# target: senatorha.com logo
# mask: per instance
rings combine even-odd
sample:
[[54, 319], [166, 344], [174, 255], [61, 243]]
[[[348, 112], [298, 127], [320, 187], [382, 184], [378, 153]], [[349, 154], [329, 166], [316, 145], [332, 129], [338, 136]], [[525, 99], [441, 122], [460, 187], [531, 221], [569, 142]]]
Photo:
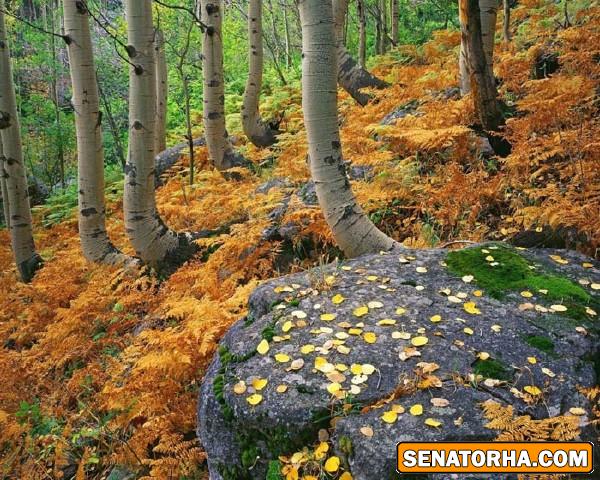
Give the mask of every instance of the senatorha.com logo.
[[399, 473], [508, 473], [553, 474], [591, 474], [594, 469], [593, 461], [594, 445], [590, 442], [441, 442], [437, 443], [419, 442], [402, 442], [397, 445], [398, 458], [397, 469]]

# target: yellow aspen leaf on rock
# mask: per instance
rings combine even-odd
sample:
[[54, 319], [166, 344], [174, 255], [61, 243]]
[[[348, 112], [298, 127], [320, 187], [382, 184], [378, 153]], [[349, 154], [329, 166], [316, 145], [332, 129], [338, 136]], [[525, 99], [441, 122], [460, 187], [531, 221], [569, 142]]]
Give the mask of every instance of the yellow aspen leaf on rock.
[[336, 304], [340, 304], [346, 299], [341, 294], [337, 294], [332, 297], [332, 303], [338, 305]]
[[596, 290], [600, 290], [600, 283], [593, 283], [590, 285], [591, 289]]
[[382, 414], [381, 419], [385, 422], [391, 424], [396, 422], [398, 417], [397, 413], [393, 411], [387, 411]]
[[252, 385], [255, 390], [259, 391], [263, 389], [268, 383], [268, 380], [263, 378], [256, 378], [252, 381]]
[[533, 396], [536, 396], [541, 395], [542, 392], [538, 387], [529, 385], [523, 388], [523, 390]]
[[285, 322], [284, 323], [282, 327], [282, 331], [285, 333], [289, 332], [292, 328], [293, 327], [293, 323], [289, 320]]
[[403, 406], [396, 404], [395, 404], [391, 406], [391, 411], [393, 411], [398, 414], [401, 414], [405, 412], [405, 408]]
[[293, 360], [288, 369], [288, 371], [291, 370], [298, 370], [302, 369], [305, 363], [303, 359], [302, 358], [298, 358], [300, 359]]
[[464, 310], [468, 313], [474, 315], [481, 314], [481, 311], [479, 310], [474, 302], [465, 302], [463, 306]]
[[375, 275], [370, 275], [366, 277], [368, 281], [371, 281], [372, 282], [377, 280], [379, 278]]
[[493, 256], [489, 255], [485, 257], [485, 260], [489, 262], [494, 262], [495, 260]]
[[374, 373], [376, 369], [375, 368], [373, 365], [369, 364], [363, 364], [362, 367], [362, 373], [366, 375], [370, 375]]
[[364, 426], [360, 428], [360, 432], [365, 436], [370, 438], [373, 437], [374, 433], [372, 427], [368, 426]]
[[277, 393], [284, 393], [288, 390], [288, 386], [284, 384], [280, 384], [282, 385], [278, 385], [276, 388]]
[[396, 332], [392, 332], [392, 334], [391, 335], [393, 339], [401, 339], [406, 340], [410, 339], [411, 335], [411, 334], [407, 332], [403, 332], [397, 331]]
[[529, 291], [521, 291], [521, 296], [525, 298], [531, 298], [533, 295], [533, 293]]
[[464, 333], [468, 335], [473, 335], [474, 333], [474, 331], [469, 327], [465, 327], [463, 330]]
[[411, 415], [415, 416], [419, 416], [423, 414], [423, 406], [420, 404], [416, 404], [412, 406], [411, 406], [409, 411]]
[[426, 345], [428, 342], [428, 338], [424, 336], [418, 336], [411, 339], [411, 344], [417, 347]]
[[577, 416], [582, 416], [586, 414], [586, 412], [583, 408], [579, 407], [571, 407], [569, 410], [570, 413]]
[[449, 405], [449, 401], [447, 399], [436, 397], [430, 399], [431, 404], [435, 407], [443, 408], [448, 406]]
[[350, 348], [344, 345], [338, 345], [336, 349], [338, 352], [345, 355], [350, 353]]
[[267, 340], [265, 339], [263, 339], [258, 345], [256, 349], [259, 354], [264, 355], [269, 351], [269, 344]]
[[484, 361], [490, 358], [490, 354], [486, 352], [479, 352], [478, 357], [479, 359]]
[[427, 418], [424, 423], [429, 426], [436, 428], [441, 426], [443, 424], [440, 421], [432, 418]]
[[549, 369], [545, 367], [544, 367], [541, 369], [544, 374], [552, 378], [556, 376], [554, 372], [553, 372]]
[[324, 321], [330, 321], [334, 320], [337, 316], [337, 314], [333, 313], [325, 313], [320, 315], [320, 319]]
[[358, 307], [353, 310], [353, 314], [357, 317], [361, 317], [365, 315], [369, 312], [369, 310], [368, 306], [360, 306], [362, 307]]
[[462, 277], [462, 281], [466, 283], [469, 283], [473, 281], [474, 277], [473, 275], [466, 275]]
[[532, 364], [532, 365], [537, 363], [537, 361], [536, 357], [530, 356], [531, 357], [527, 357], [527, 359], [528, 363]]
[[304, 311], [300, 310], [296, 310], [291, 313], [292, 317], [294, 317], [300, 319], [304, 319], [308, 316], [307, 315]]
[[317, 447], [314, 452], [315, 459], [319, 460], [325, 457], [326, 454], [329, 450], [329, 444], [326, 442], [321, 442]]
[[402, 314], [406, 313], [406, 309], [402, 307], [397, 307], [395, 311], [396, 315], [404, 315]]
[[493, 332], [498, 333], [501, 331], [502, 327], [499, 325], [495, 324], [490, 327]]
[[563, 305], [557, 304], [558, 305], [553, 305], [549, 308], [552, 310], [556, 312], [563, 312], [567, 311], [567, 307]]
[[279, 353], [274, 356], [274, 357], [277, 362], [281, 363], [285, 363], [290, 361], [290, 357], [286, 354], [283, 353]]
[[477, 297], [481, 297], [483, 294], [484, 293], [480, 290], [475, 290], [473, 293], [473, 295]]
[[376, 343], [377, 339], [377, 337], [375, 333], [371, 332], [368, 332], [363, 335], [364, 342], [371, 344]]
[[593, 264], [588, 262], [584, 262], [583, 264], [582, 262], [582, 267], [585, 268], [593, 268]]
[[567, 260], [562, 258], [561, 256], [557, 255], [549, 255], [550, 258], [557, 263], [563, 265], [567, 264], [570, 262]]
[[254, 406], [257, 405], [262, 402], [263, 397], [259, 394], [253, 394], [246, 398], [246, 399], [249, 404]]
[[339, 480], [353, 480], [353, 479], [352, 475], [348, 472], [344, 472], [339, 478]]
[[428, 271], [426, 267], [416, 267], [416, 272], [419, 273], [426, 273]]
[[327, 390], [330, 394], [334, 394], [339, 391], [342, 388], [340, 383], [334, 382], [327, 385]]
[[311, 344], [307, 344], [302, 346], [301, 345], [300, 352], [303, 354], [308, 354], [312, 353], [315, 349], [315, 346]]
[[597, 312], [591, 308], [590, 307], [586, 307], [585, 310], [588, 315], [592, 316], [596, 316], [597, 314]]
[[336, 456], [331, 456], [325, 463], [324, 468], [327, 473], [334, 473], [338, 471], [340, 464], [340, 459]]
[[241, 382], [236, 383], [233, 388], [234, 393], [240, 395], [246, 392], [247, 388], [247, 387], [244, 381], [239, 381]]
[[382, 326], [392, 326], [396, 324], [396, 320], [392, 319], [383, 319], [379, 321], [378, 320], [377, 325]]
[[360, 364], [352, 364], [350, 367], [350, 371], [355, 375], [359, 375], [363, 373], [363, 366]]
[[437, 314], [432, 316], [431, 315], [430, 320], [431, 322], [436, 323], [440, 322], [442, 319], [441, 315]]

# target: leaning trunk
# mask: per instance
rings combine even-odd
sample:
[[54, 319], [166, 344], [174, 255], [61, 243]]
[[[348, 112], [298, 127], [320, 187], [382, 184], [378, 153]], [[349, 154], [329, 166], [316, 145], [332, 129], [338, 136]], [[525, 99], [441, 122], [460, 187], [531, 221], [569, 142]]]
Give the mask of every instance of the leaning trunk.
[[302, 29], [303, 59], [302, 66], [303, 75], [302, 84], [303, 111], [308, 141], [310, 171], [316, 186], [316, 192], [326, 220], [330, 227], [337, 242], [347, 256], [352, 257], [365, 253], [391, 249], [395, 242], [377, 229], [357, 203], [350, 186], [341, 149], [337, 113], [336, 62], [336, 40], [331, 3], [318, 0], [299, 0]]
[[155, 43], [154, 47], [155, 57], [156, 81], [156, 122], [154, 150], [156, 155], [166, 149], [166, 133], [167, 111], [168, 87], [168, 74], [165, 50], [164, 45], [164, 36], [162, 30], [156, 28], [155, 35]]
[[478, 0], [459, 0], [459, 11], [461, 27], [461, 40], [466, 48], [472, 93], [477, 114], [484, 129], [490, 131], [497, 130], [501, 123], [502, 117], [497, 100], [497, 92], [491, 67], [486, 60], [481, 31], [481, 20]]
[[104, 157], [102, 143], [101, 120], [102, 116], [99, 107], [99, 100], [89, 23], [89, 14], [84, 3], [74, 0], [63, 0], [64, 18], [64, 30], [68, 52], [73, 94], [72, 101], [74, 107], [78, 157], [79, 231], [82, 250], [85, 258], [91, 261], [113, 264], [125, 262], [128, 257], [120, 253], [110, 242], [105, 225], [104, 180]]
[[125, 4], [128, 35], [128, 54], [131, 62], [129, 78], [129, 143], [127, 163], [125, 167], [124, 214], [127, 234], [138, 256], [146, 263], [154, 267], [159, 267], [185, 243], [187, 237], [177, 234], [165, 226], [156, 209], [154, 172], [155, 170], [154, 139], [156, 103], [155, 84], [154, 44], [154, 32], [152, 20], [152, 0], [127, 0]]
[[262, 119], [259, 112], [259, 105], [260, 93], [262, 86], [263, 69], [262, 8], [262, 4], [261, 0], [250, 0], [248, 8], [249, 62], [249, 74], [243, 98], [242, 115], [242, 123], [245, 134], [255, 146], [262, 148], [272, 145], [276, 140], [275, 131], [265, 122]]
[[[493, 76], [493, 57], [495, 38], [495, 31], [497, 16], [498, 4], [498, 0], [479, 0], [478, 4], [480, 13], [481, 34], [483, 47], [485, 53], [485, 57]], [[459, 78], [461, 93], [464, 95], [470, 92], [471, 88], [466, 46], [461, 41], [459, 64]]]
[[10, 54], [4, 18], [4, 1], [0, 0], [0, 132], [3, 148], [4, 168], [6, 183], [7, 197], [10, 210], [8, 223], [11, 235], [11, 242], [16, 265], [22, 280], [26, 282], [31, 281], [37, 269], [41, 266], [42, 260], [35, 250], [32, 229], [32, 221], [28, 194], [27, 181], [20, 134], [20, 127], [17, 112], [15, 92], [13, 82]]
[[374, 76], [364, 69], [359, 66], [346, 49], [343, 39], [343, 28], [348, 6], [348, 0], [333, 0], [333, 8], [335, 23], [335, 33], [337, 53], [338, 77], [339, 84], [361, 105], [366, 105], [370, 99], [369, 95], [360, 91], [362, 88], [386, 88], [388, 84]]
[[204, 105], [203, 114], [206, 141], [211, 162], [220, 172], [241, 164], [231, 144], [226, 130], [224, 108], [223, 48], [222, 39], [222, 18], [223, 4], [222, 0], [210, 0], [202, 5], [202, 20], [206, 27], [204, 31], [203, 52]]

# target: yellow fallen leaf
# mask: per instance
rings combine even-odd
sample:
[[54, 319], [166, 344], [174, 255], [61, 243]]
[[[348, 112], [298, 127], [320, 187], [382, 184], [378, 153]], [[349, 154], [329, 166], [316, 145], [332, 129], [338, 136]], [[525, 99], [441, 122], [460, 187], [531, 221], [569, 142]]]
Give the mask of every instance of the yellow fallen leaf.
[[523, 291], [520, 293], [522, 297], [527, 298], [531, 298], [533, 295], [533, 293], [529, 291]]
[[434, 427], [436, 428], [441, 426], [443, 424], [440, 421], [432, 418], [427, 418], [424, 423], [429, 426]]
[[282, 330], [285, 334], [286, 333], [292, 329], [293, 325], [292, 321], [289, 321], [289, 320], [283, 323]]
[[490, 358], [490, 357], [489, 353], [485, 352], [479, 352], [478, 357], [479, 359], [484, 361]]
[[402, 314], [406, 313], [406, 309], [402, 307], [398, 307], [397, 309], [396, 307], [395, 313], [398, 315], [404, 315]]
[[411, 339], [411, 344], [417, 347], [426, 345], [428, 342], [428, 338], [424, 336], [418, 336]]
[[278, 393], [284, 393], [288, 390], [288, 386], [284, 384], [281, 384], [276, 387], [277, 394]]
[[431, 322], [436, 323], [440, 322], [442, 319], [441, 315], [437, 314], [432, 316], [431, 315], [430, 320]]
[[473, 275], [466, 275], [462, 277], [462, 281], [466, 283], [469, 283], [473, 281], [474, 277]]
[[591, 289], [596, 290], [600, 290], [600, 283], [593, 283], [590, 285]]
[[404, 407], [400, 405], [395, 404], [391, 406], [391, 411], [396, 412], [394, 413], [401, 414], [405, 412], [405, 411]]
[[393, 411], [385, 411], [381, 417], [381, 419], [385, 422], [391, 424], [396, 422], [398, 417], [397, 413]]
[[281, 363], [285, 363], [289, 361], [290, 361], [290, 357], [287, 354], [279, 353], [274, 356], [274, 357], [277, 362]]
[[241, 382], [236, 383], [233, 388], [234, 393], [238, 394], [239, 395], [245, 393], [247, 389], [247, 387], [244, 381], [239, 381]]
[[294, 371], [302, 369], [305, 363], [303, 359], [302, 358], [298, 358], [300, 359], [293, 360], [290, 366], [287, 370], [290, 371], [290, 370]]
[[370, 309], [374, 309], [383, 308], [383, 303], [378, 301], [370, 301], [372, 302], [368, 302], [367, 307]]
[[268, 383], [268, 380], [263, 378], [256, 378], [252, 381], [252, 385], [255, 390], [259, 391], [263, 389]]
[[346, 299], [341, 294], [337, 294], [332, 297], [332, 303], [338, 305], [336, 304], [340, 304]]
[[265, 339], [263, 339], [258, 345], [256, 349], [258, 353], [262, 355], [266, 354], [269, 350], [269, 344], [267, 340]]
[[373, 365], [369, 364], [363, 364], [362, 367], [362, 373], [366, 375], [370, 375], [374, 373], [376, 369], [375, 368]]
[[326, 472], [330, 473], [334, 473], [338, 471], [340, 463], [340, 459], [336, 456], [331, 456], [325, 463], [324, 468]]
[[544, 367], [541, 369], [544, 374], [552, 378], [556, 376], [554, 372], [553, 372], [549, 369], [545, 367]]
[[416, 267], [416, 272], [419, 273], [426, 273], [428, 271], [426, 267]]
[[324, 321], [330, 321], [334, 320], [337, 316], [337, 314], [333, 313], [325, 313], [320, 315], [320, 319]]
[[366, 277], [368, 281], [375, 281], [379, 278], [375, 275], [371, 275]]
[[368, 426], [364, 426], [360, 428], [360, 432], [365, 436], [371, 438], [369, 437], [373, 437], [374, 433], [372, 427]]
[[300, 319], [304, 319], [308, 316], [307, 315], [304, 311], [300, 310], [296, 310], [291, 313], [292, 317], [294, 317]]
[[568, 260], [563, 259], [561, 256], [557, 255], [549, 255], [549, 257], [557, 263], [562, 265], [570, 263], [568, 261]]
[[[329, 444], [326, 442], [321, 442], [317, 447], [314, 452], [314, 455], [315, 459], [319, 460], [325, 457], [326, 454], [329, 450]], [[304, 480], [307, 477], [303, 477]]]
[[533, 396], [536, 396], [541, 395], [542, 392], [538, 387], [529, 385], [523, 388], [523, 390]]
[[477, 297], [481, 297], [483, 294], [484, 293], [480, 290], [475, 290], [473, 293], [473, 295]]
[[474, 333], [474, 331], [469, 327], [465, 327], [463, 330], [464, 333], [468, 335], [473, 335]]
[[246, 399], [249, 404], [254, 406], [258, 404], [262, 401], [263, 398], [262, 395], [258, 394], [253, 394], [246, 398]]
[[342, 388], [340, 383], [334, 382], [327, 385], [327, 390], [330, 394], [334, 394], [339, 391]]
[[583, 264], [582, 262], [582, 267], [585, 268], [593, 268], [593, 264], [588, 262], [584, 262]]
[[375, 333], [371, 332], [368, 332], [363, 335], [364, 342], [371, 344], [376, 343], [377, 339], [377, 337]]
[[550, 309], [556, 312], [563, 312], [567, 311], [567, 307], [563, 305], [559, 304], [555, 305], [551, 305]]
[[352, 364], [350, 367], [350, 371], [355, 375], [359, 375], [363, 373], [363, 366], [360, 364]]
[[[348, 472], [344, 472], [339, 478], [339, 480], [353, 480], [353, 479], [352, 475]], [[316, 480], [316, 476], [315, 479]]]
[[361, 317], [365, 315], [369, 312], [369, 308], [366, 306], [360, 306], [362, 307], [358, 307], [353, 310], [353, 314], [357, 317]]
[[380, 326], [392, 326], [396, 324], [397, 323], [396, 320], [390, 319], [383, 319], [379, 321], [376, 323]]
[[412, 406], [411, 407], [409, 411], [412, 416], [418, 416], [423, 414], [423, 406], [420, 404], [416, 404]]
[[495, 324], [490, 327], [493, 332], [498, 333], [501, 331], [502, 327], [499, 325]]
[[571, 407], [569, 410], [570, 413], [577, 416], [582, 416], [586, 414], [586, 412], [583, 408], [579, 407]]
[[494, 260], [495, 260], [493, 256], [489, 255], [487, 256], [486, 256], [485, 260], [489, 262], [494, 262]]
[[536, 364], [537, 362], [537, 361], [536, 357], [530, 356], [531, 357], [527, 357], [527, 361], [531, 364]]
[[477, 314], [481, 314], [481, 311], [479, 310], [474, 302], [465, 302], [463, 306], [465, 311], [470, 314], [476, 315]]
[[315, 346], [311, 344], [305, 344], [307, 345], [303, 345], [300, 349], [300, 352], [303, 354], [308, 354], [312, 353], [315, 349]]

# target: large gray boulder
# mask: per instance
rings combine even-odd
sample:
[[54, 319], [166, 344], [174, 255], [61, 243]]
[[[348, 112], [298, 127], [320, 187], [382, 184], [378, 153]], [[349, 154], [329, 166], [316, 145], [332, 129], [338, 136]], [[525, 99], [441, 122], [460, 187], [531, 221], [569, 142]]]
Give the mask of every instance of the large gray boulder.
[[[489, 401], [512, 406], [516, 416], [529, 415], [533, 420], [572, 414], [580, 424], [580, 439], [591, 440], [597, 435], [588, 424], [591, 407], [578, 388], [596, 385], [600, 350], [598, 328], [600, 270], [597, 263], [577, 253], [559, 250], [520, 250], [501, 244], [486, 244], [451, 253], [446, 250], [401, 250], [379, 255], [371, 255], [270, 281], [257, 288], [249, 300], [249, 316], [236, 324], [224, 337], [202, 384], [198, 410], [198, 435], [207, 452], [211, 480], [264, 479], [278, 457], [315, 444], [328, 428], [332, 449], [356, 480], [400, 478], [395, 471], [395, 445], [401, 441], [494, 440], [500, 432], [487, 427], [482, 404]], [[382, 415], [393, 408], [401, 412], [393, 423], [384, 422]], [[423, 414], [416, 416], [408, 412], [415, 403], [423, 406]], [[270, 348], [261, 355], [256, 348], [265, 339]], [[350, 374], [352, 364], [360, 365], [364, 373]], [[256, 389], [258, 379], [268, 381], [260, 390]], [[425, 419], [434, 419], [440, 426], [426, 424]], [[254, 406], [247, 400], [261, 398]], [[470, 475], [472, 479], [489, 477]]]

